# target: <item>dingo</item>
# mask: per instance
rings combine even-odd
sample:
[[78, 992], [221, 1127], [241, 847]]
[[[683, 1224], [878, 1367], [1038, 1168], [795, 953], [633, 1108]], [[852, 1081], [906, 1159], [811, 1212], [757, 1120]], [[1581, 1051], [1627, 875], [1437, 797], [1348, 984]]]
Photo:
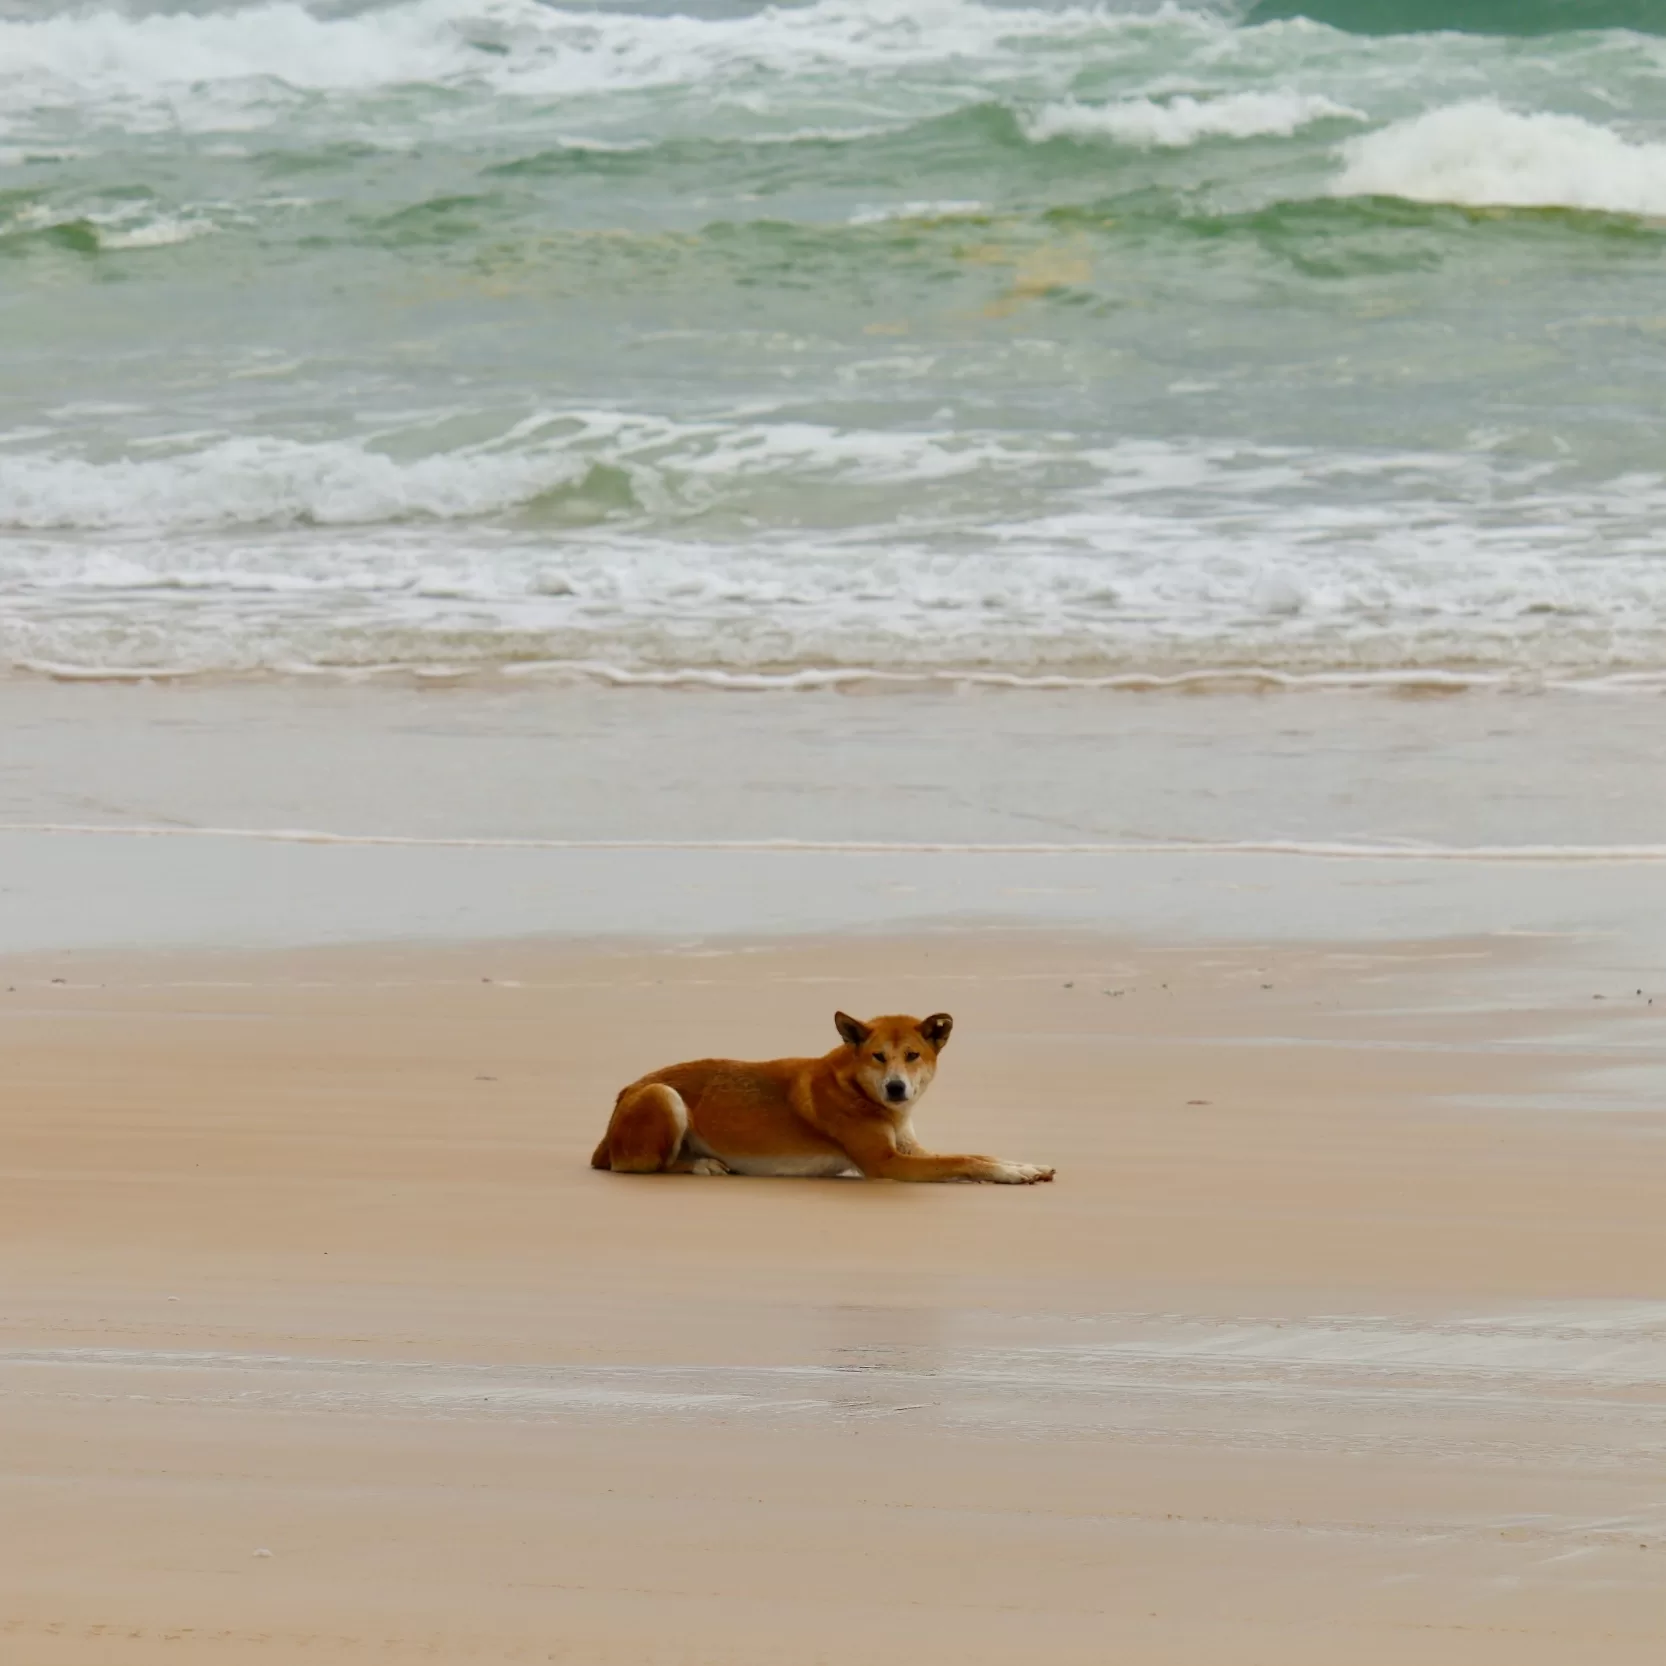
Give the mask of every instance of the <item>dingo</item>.
[[975, 1181], [1026, 1184], [1053, 1180], [1052, 1168], [976, 1155], [933, 1155], [921, 1151], [912, 1132], [910, 1112], [933, 1078], [938, 1055], [949, 1037], [953, 1020], [945, 1012], [920, 1020], [904, 1016], [879, 1017], [863, 1023], [841, 1012], [834, 1019], [844, 1044], [821, 1058], [749, 1062], [709, 1059], [675, 1065], [650, 1073], [622, 1090], [591, 1166], [623, 1173], [740, 1174], [758, 1176], [830, 1177], [856, 1171], [867, 1177], [909, 1181]]

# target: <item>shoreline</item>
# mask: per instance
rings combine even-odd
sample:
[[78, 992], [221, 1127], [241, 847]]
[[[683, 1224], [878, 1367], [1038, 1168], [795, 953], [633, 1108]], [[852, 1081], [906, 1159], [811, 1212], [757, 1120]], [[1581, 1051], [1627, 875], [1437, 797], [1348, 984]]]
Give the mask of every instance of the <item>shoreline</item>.
[[712, 666], [632, 667], [594, 660], [486, 660], [234, 667], [79, 665], [24, 658], [0, 664], [0, 681], [100, 685], [187, 685], [201, 688], [386, 686], [483, 692], [519, 686], [662, 690], [686, 692], [900, 694], [951, 692], [1193, 694], [1360, 693], [1413, 698], [1446, 694], [1657, 696], [1666, 691], [1666, 667], [1640, 662], [1613, 670], [1571, 662], [1557, 666], [1417, 664], [1343, 668], [1322, 664], [1290, 668], [1266, 664], [1182, 664], [1172, 669], [1014, 671], [973, 665], [912, 671], [877, 665], [813, 665], [734, 669]]
[[521, 851], [721, 854], [1055, 856], [1255, 856], [1337, 861], [1516, 863], [1543, 864], [1644, 864], [1666, 861], [1666, 844], [1443, 846], [1431, 843], [1357, 843], [1285, 840], [1098, 842], [1089, 843], [759, 839], [616, 839], [426, 836], [392, 833], [347, 833], [305, 828], [217, 827], [36, 822], [0, 822], [0, 834], [149, 839], [208, 839], [306, 845]]

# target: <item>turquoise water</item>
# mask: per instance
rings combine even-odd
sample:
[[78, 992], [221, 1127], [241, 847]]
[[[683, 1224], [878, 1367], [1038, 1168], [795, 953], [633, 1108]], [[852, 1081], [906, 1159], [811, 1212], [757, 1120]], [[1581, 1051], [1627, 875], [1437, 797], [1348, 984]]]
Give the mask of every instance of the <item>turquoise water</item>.
[[[0, 0], [0, 662], [95, 670], [603, 666], [627, 673], [797, 674], [831, 667], [1093, 677], [1258, 665], [1293, 674], [1440, 670], [1521, 680], [1665, 673], [1666, 375], [1666, 8], [1623, 0], [1211, 4], [989, 5], [953, 0], [571, 7], [521, 0], [92, 7]], [[1469, 32], [1422, 33], [1437, 10]]]

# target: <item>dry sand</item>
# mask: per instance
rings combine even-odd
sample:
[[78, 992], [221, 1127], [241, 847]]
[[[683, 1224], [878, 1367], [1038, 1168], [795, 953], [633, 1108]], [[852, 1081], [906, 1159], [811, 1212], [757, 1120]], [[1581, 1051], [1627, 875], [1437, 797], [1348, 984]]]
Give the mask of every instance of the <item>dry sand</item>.
[[[1666, 1012], [1628, 990], [1575, 1007], [1508, 941], [1216, 948], [993, 932], [661, 948], [617, 943], [17, 957], [0, 968], [0, 1658], [25, 1666], [441, 1660], [793, 1666], [947, 1662], [1384, 1666], [1659, 1661], [1666, 1646], [1666, 1249], [1660, 1109], [1608, 1067], [1657, 1055]], [[649, 1065], [706, 1052], [820, 1049], [838, 1007], [954, 1010], [958, 1030], [919, 1123], [928, 1143], [1057, 1163], [1057, 1185], [1030, 1189], [604, 1176], [584, 1166], [615, 1086]]]

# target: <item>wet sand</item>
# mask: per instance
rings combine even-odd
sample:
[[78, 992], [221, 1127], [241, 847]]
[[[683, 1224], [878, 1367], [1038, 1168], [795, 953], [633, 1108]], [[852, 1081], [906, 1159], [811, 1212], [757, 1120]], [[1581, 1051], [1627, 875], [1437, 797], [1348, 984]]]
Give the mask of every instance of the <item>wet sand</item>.
[[[0, 1640], [25, 1666], [433, 1659], [788, 1666], [869, 1662], [1434, 1663], [1655, 1662], [1666, 1635], [1666, 1219], [1660, 1210], [1663, 1010], [1621, 984], [1611, 942], [1504, 936], [1209, 943], [1192, 934], [923, 929], [904, 938], [513, 941], [243, 952], [230, 948], [35, 951], [0, 968], [0, 1485]], [[1058, 1184], [1029, 1189], [607, 1176], [584, 1166], [615, 1086], [644, 1067], [689, 1054], [823, 1047], [834, 1007], [953, 1010], [958, 1029], [919, 1124], [930, 1143], [1057, 1163]], [[1283, 894], [1330, 885], [1311, 864], [1271, 885]]]
[[1339, 691], [1227, 696], [1020, 691], [743, 695], [575, 687], [503, 690], [265, 683], [87, 687], [0, 678], [0, 953], [133, 947], [254, 949], [395, 941], [472, 942], [510, 937], [703, 939], [723, 934], [914, 930], [945, 925], [1043, 926], [1158, 942], [1400, 941], [1463, 934], [1548, 933], [1583, 945], [1617, 984], [1644, 984], [1666, 957], [1666, 736], [1654, 699], [1561, 694], [1403, 697]]

